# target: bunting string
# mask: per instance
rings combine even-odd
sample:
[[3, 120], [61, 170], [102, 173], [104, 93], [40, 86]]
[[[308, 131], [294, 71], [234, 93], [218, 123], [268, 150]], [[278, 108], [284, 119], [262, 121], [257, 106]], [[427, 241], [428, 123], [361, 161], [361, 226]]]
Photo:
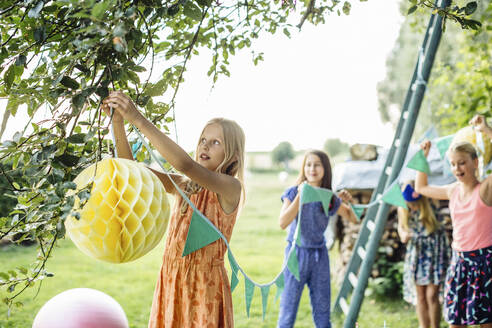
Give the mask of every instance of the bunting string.
[[[306, 183], [300, 187], [300, 202], [294, 239], [295, 243], [285, 258], [280, 271], [270, 282], [262, 284], [253, 281], [238, 264], [225, 237], [205, 215], [199, 211], [173, 179], [170, 173], [156, 157], [153, 151], [137, 128], [132, 126], [138, 137], [137, 146], [131, 151], [135, 154], [142, 145], [146, 148], [151, 157], [168, 177], [175, 188], [183, 199], [193, 210], [184, 250], [182, 256], [185, 256], [222, 238], [227, 248], [227, 254], [231, 270], [231, 293], [238, 286], [240, 274], [244, 277], [246, 312], [249, 318], [250, 308], [256, 286], [260, 289], [262, 301], [262, 314], [264, 319], [267, 307], [268, 296], [272, 285], [277, 287], [275, 298], [276, 303], [284, 287], [284, 272], [286, 268], [299, 280], [299, 271], [295, 245], [301, 246], [301, 221], [303, 204], [314, 202], [321, 202], [324, 212], [328, 215], [330, 201], [334, 194], [330, 189], [314, 187]], [[364, 210], [382, 202], [406, 208], [407, 206], [401, 192], [401, 188], [398, 182], [401, 172], [380, 196], [368, 204], [349, 204], [359, 220]], [[418, 150], [407, 163], [407, 167], [430, 174], [430, 169], [422, 150]], [[445, 161], [445, 153], [448, 149], [454, 135], [433, 139], [439, 151], [441, 158]]]

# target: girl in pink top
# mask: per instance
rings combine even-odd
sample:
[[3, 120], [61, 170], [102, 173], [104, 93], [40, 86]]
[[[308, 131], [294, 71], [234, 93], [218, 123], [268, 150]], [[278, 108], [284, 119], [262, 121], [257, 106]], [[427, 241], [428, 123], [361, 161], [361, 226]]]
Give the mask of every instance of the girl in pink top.
[[[478, 160], [476, 150], [472, 144], [465, 142], [461, 142], [452, 145], [448, 151], [448, 155], [453, 173], [457, 181], [449, 185], [443, 186], [434, 186], [428, 185], [426, 173], [417, 172], [416, 183], [416, 191], [425, 196], [437, 199], [446, 199], [450, 201], [449, 205], [453, 227], [453, 257], [447, 272], [445, 294], [445, 318], [452, 328], [465, 327], [471, 325], [478, 325], [482, 328], [492, 328], [492, 174], [482, 182], [477, 178]], [[492, 128], [488, 126], [483, 115], [475, 115], [470, 122], [479, 131], [492, 138]], [[431, 145], [429, 141], [424, 141], [421, 146], [426, 157]]]

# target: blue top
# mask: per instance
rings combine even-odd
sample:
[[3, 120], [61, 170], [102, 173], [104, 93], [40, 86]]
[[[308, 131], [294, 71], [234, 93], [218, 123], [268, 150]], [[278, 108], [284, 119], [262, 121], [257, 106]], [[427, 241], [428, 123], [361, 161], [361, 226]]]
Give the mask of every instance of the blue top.
[[[308, 248], [318, 248], [325, 247], [325, 243], [324, 232], [327, 228], [329, 217], [335, 214], [339, 208], [342, 202], [340, 198], [333, 194], [334, 199], [330, 204], [328, 216], [325, 213], [321, 202], [306, 203], [302, 205], [302, 213], [303, 217], [301, 221], [301, 247]], [[283, 202], [285, 198], [292, 202], [298, 193], [298, 186], [291, 186], [281, 195], [281, 199]], [[298, 220], [298, 213], [289, 226], [289, 231], [287, 241], [292, 243], [294, 239], [294, 235]]]

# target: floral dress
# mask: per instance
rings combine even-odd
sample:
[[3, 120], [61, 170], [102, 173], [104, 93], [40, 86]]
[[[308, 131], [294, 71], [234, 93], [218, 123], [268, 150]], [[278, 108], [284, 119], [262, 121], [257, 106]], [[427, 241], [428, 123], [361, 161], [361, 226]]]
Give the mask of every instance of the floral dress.
[[435, 231], [429, 234], [421, 220], [419, 220], [420, 211], [411, 211], [409, 221], [409, 226], [412, 236], [407, 245], [407, 250], [405, 256], [403, 279], [403, 296], [404, 300], [416, 306], [416, 290], [415, 285], [440, 285], [441, 292], [443, 289], [444, 282], [446, 275], [446, 271], [450, 262], [452, 251], [442, 223], [437, 227]]

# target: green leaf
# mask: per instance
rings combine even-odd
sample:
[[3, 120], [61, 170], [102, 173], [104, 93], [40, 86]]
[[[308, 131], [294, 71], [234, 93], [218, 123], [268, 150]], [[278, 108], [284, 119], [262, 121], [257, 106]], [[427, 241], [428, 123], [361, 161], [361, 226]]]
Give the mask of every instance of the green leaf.
[[467, 3], [467, 4], [465, 8], [465, 13], [466, 15], [470, 15], [474, 13], [476, 11], [477, 7], [477, 2], [475, 1], [474, 1]]
[[34, 31], [33, 36], [36, 42], [41, 43], [45, 41], [47, 37], [46, 28], [43, 26], [39, 26], [41, 27], [37, 27]]
[[80, 133], [78, 134], [74, 134], [67, 138], [67, 141], [71, 143], [80, 144], [84, 144], [85, 142], [85, 138], [86, 134], [84, 133]]
[[347, 1], [345, 1], [343, 5], [342, 10], [345, 15], [349, 15], [350, 13], [351, 8], [351, 4]]
[[415, 6], [410, 7], [407, 12], [407, 15], [409, 15], [413, 13], [417, 10], [418, 6], [417, 5], [413, 5]]
[[212, 2], [212, 0], [197, 0], [197, 2], [200, 6], [204, 7], [208, 7], [211, 6]]
[[27, 60], [27, 57], [24, 55], [23, 54], [19, 55], [16, 59], [15, 64], [17, 66], [24, 66]]
[[80, 159], [81, 158], [74, 155], [68, 154], [63, 154], [63, 155], [56, 157], [55, 156], [55, 160], [61, 163], [65, 166], [68, 167], [72, 167], [76, 165], [79, 161]]
[[4, 75], [4, 81], [7, 93], [10, 90], [15, 78], [15, 65], [10, 65]]
[[83, 106], [86, 100], [86, 96], [85, 96], [81, 93], [76, 93], [72, 98], [72, 102], [73, 106], [77, 109], [81, 109]]
[[16, 115], [18, 108], [20, 104], [17, 98], [18, 97], [9, 97], [8, 104], [7, 102], [6, 110], [10, 111], [11, 115], [14, 116]]
[[184, 6], [184, 12], [183, 10], [184, 15], [194, 20], [199, 21], [202, 19], [202, 14], [200, 8], [190, 1], [187, 1]]
[[167, 8], [167, 14], [172, 17], [176, 15], [179, 11], [180, 7], [178, 3], [176, 3]]
[[68, 88], [73, 89], [77, 89], [80, 87], [79, 83], [75, 80], [68, 76], [63, 76], [63, 77], [60, 82], [62, 85]]
[[93, 6], [91, 13], [91, 15], [95, 17], [96, 18], [102, 18], [104, 15], [108, 7], [109, 3], [110, 2], [104, 1], [100, 1]]

